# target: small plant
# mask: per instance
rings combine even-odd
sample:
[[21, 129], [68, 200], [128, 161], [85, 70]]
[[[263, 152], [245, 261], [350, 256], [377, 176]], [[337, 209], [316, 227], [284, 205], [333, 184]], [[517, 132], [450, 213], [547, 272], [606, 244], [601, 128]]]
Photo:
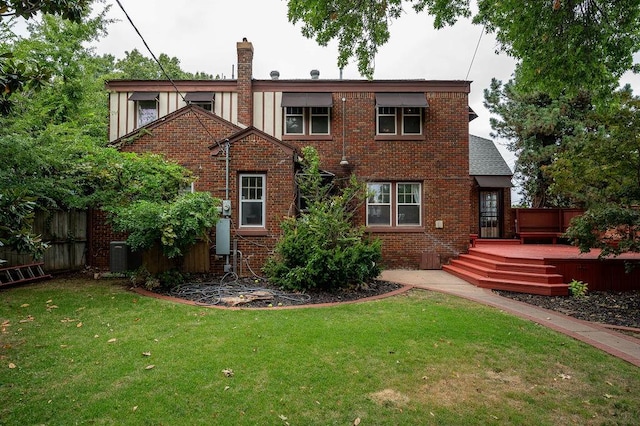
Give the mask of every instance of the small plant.
[[569, 284], [569, 291], [572, 296], [577, 298], [581, 298], [586, 296], [588, 285], [587, 283], [573, 279]]

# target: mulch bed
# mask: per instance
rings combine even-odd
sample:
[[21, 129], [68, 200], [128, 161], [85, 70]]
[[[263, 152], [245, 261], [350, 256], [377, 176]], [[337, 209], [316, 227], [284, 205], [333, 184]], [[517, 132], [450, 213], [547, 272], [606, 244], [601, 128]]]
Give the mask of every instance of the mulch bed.
[[212, 305], [247, 308], [258, 308], [308, 305], [347, 302], [386, 294], [402, 288], [400, 284], [376, 280], [356, 288], [341, 289], [333, 291], [317, 291], [299, 292], [285, 291], [261, 279], [244, 278], [222, 281], [218, 278], [217, 280], [202, 281], [187, 283], [166, 291], [156, 290], [158, 293], [191, 301], [204, 305]]
[[548, 309], [583, 320], [610, 325], [636, 328], [640, 329], [640, 291], [620, 292], [588, 292], [584, 297], [562, 296], [544, 296], [494, 290], [499, 295], [533, 305]]

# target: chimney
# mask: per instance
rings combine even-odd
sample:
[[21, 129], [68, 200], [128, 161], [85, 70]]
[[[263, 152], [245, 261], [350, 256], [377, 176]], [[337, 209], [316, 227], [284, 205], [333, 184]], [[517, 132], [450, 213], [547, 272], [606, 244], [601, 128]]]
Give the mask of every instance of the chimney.
[[252, 72], [253, 50], [252, 43], [243, 38], [242, 42], [237, 43], [238, 68], [237, 70], [238, 76], [237, 80], [238, 110], [238, 122], [246, 126], [253, 126], [253, 105], [252, 82]]
[[279, 71], [275, 70], [274, 70], [270, 72], [270, 76], [272, 80], [278, 80], [280, 75]]
[[312, 79], [316, 80], [319, 79], [320, 71], [315, 69], [313, 70], [311, 70], [310, 74]]

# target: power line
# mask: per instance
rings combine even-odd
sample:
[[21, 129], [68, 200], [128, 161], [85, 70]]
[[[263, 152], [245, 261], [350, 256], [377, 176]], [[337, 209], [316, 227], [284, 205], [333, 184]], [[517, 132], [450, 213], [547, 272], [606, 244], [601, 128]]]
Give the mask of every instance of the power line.
[[[128, 14], [119, 0], [115, 0], [127, 19], [142, 41], [147, 50], [158, 65], [163, 74], [167, 79], [173, 87], [175, 91], [186, 104], [187, 102], [183, 94], [182, 94], [173, 80], [168, 74], [151, 49], [145, 39], [136, 26], [133, 21]], [[211, 133], [202, 121], [198, 114], [195, 114], [195, 116], [205, 131], [218, 146], [218, 147], [222, 149], [219, 142]]]
[[466, 75], [465, 80], [468, 80], [469, 75], [476, 56], [479, 46], [483, 34], [485, 29], [485, 27], [483, 24], [482, 30], [479, 37], [473, 56], [470, 63], [469, 68]]

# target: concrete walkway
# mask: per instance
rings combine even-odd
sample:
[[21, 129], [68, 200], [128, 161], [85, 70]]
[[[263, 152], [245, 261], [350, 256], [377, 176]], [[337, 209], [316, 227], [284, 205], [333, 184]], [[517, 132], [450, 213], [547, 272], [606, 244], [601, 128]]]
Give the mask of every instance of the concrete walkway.
[[386, 270], [381, 274], [381, 279], [420, 288], [454, 295], [494, 307], [545, 326], [584, 342], [640, 367], [640, 339], [625, 335], [600, 325], [581, 320], [552, 311], [500, 296], [487, 289], [476, 287], [442, 270]]

